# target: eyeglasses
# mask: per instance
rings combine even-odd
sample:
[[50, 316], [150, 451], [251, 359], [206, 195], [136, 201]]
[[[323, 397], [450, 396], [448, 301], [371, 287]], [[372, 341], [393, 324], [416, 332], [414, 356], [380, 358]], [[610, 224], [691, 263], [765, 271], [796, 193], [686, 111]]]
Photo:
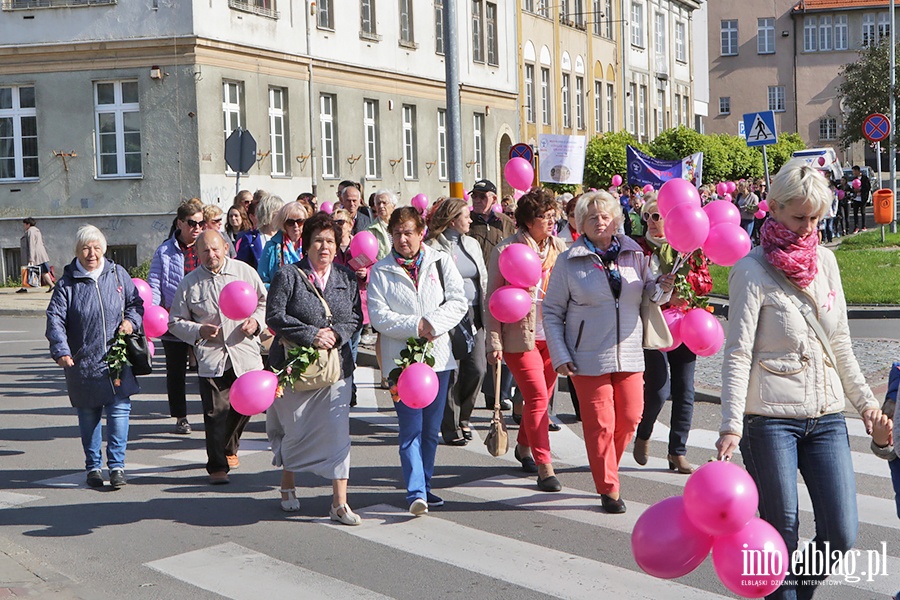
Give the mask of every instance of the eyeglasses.
[[652, 213], [643, 213], [641, 217], [643, 221], [648, 222], [652, 220], [654, 222], [659, 222], [661, 218], [660, 212], [656, 212]]
[[470, 196], [474, 199], [486, 198], [487, 194], [483, 192], [478, 192], [470, 194]]
[[188, 219], [184, 221], [190, 228], [201, 228], [205, 225], [206, 221], [201, 220], [200, 222], [189, 219]]
[[284, 226], [289, 227], [291, 227], [297, 225], [301, 225], [301, 227], [304, 222], [304, 219], [286, 219], [284, 222]]

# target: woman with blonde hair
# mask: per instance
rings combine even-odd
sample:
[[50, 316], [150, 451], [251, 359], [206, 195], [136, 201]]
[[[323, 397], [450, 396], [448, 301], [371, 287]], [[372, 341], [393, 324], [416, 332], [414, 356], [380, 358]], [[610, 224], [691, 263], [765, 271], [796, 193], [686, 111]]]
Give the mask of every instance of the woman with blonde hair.
[[458, 370], [456, 380], [448, 398], [441, 427], [441, 431], [445, 442], [450, 445], [464, 446], [473, 438], [469, 421], [486, 371], [485, 338], [483, 312], [486, 305], [485, 293], [487, 281], [487, 271], [479, 243], [467, 235], [472, 221], [466, 201], [458, 198], [450, 198], [443, 201], [430, 215], [427, 244], [450, 255], [463, 280], [463, 286], [468, 308], [468, 314], [474, 327], [475, 347], [466, 357], [458, 357]]
[[297, 263], [303, 258], [302, 241], [303, 224], [307, 217], [306, 209], [298, 202], [291, 202], [281, 207], [272, 220], [273, 227], [278, 230], [265, 245], [257, 269], [261, 278], [268, 288], [273, 279], [275, 274], [282, 266]]

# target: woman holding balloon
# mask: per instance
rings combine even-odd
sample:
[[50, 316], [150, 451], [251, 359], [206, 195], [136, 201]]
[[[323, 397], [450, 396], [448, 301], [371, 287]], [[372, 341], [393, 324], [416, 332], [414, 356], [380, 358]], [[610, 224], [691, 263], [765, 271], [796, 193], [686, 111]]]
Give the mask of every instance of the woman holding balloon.
[[369, 314], [373, 327], [380, 332], [379, 345], [383, 359], [382, 374], [387, 378], [407, 346], [408, 338], [423, 338], [432, 343], [433, 368], [436, 381], [422, 381], [416, 390], [437, 392], [434, 397], [405, 397], [401, 390], [399, 402], [395, 402], [399, 425], [399, 450], [409, 512], [417, 516], [428, 512], [429, 506], [440, 506], [444, 501], [430, 491], [439, 433], [451, 375], [457, 365], [452, 354], [448, 332], [460, 322], [468, 309], [462, 278], [448, 256], [424, 244], [425, 220], [416, 208], [402, 207], [393, 211], [387, 225], [393, 241], [391, 252], [372, 267], [368, 289]]
[[578, 394], [589, 462], [596, 489], [606, 512], [620, 514], [627, 510], [620, 494], [618, 465], [640, 419], [642, 408], [644, 358], [642, 352], [641, 300], [647, 294], [660, 304], [671, 296], [673, 275], [653, 276], [649, 260], [635, 241], [616, 232], [625, 217], [617, 199], [603, 191], [583, 194], [576, 208], [576, 221], [582, 236], [557, 262], [550, 280], [543, 306], [543, 319], [549, 353], [555, 373], [571, 377]]
[[556, 203], [552, 191], [538, 187], [522, 196], [516, 210], [517, 233], [499, 243], [492, 253], [488, 270], [487, 293], [490, 309], [486, 314], [489, 335], [488, 362], [492, 365], [501, 360], [506, 361], [524, 398], [524, 409], [514, 454], [526, 472], [538, 473], [537, 484], [542, 491], [558, 492], [563, 488], [554, 473], [550, 451], [548, 405], [557, 380], [557, 374], [552, 364], [542, 322], [542, 307], [551, 273], [558, 257], [566, 249], [564, 241], [551, 235], [556, 219]]
[[[717, 446], [719, 458], [729, 460], [740, 445], [744, 463], [759, 488], [759, 513], [783, 536], [790, 557], [797, 548], [799, 532], [798, 468], [812, 500], [816, 534], [807, 557], [822, 551], [827, 542], [832, 553], [845, 553], [855, 542], [858, 524], [854, 470], [844, 414], [845, 398], [850, 400], [869, 432], [880, 415], [879, 404], [866, 383], [853, 352], [840, 273], [833, 252], [818, 244], [816, 226], [832, 201], [827, 181], [815, 169], [805, 166], [785, 166], [773, 180], [768, 199], [771, 216], [761, 228], [761, 244], [735, 265], [729, 276], [730, 325], [726, 342], [721, 402], [723, 419]], [[825, 578], [820, 569], [800, 561], [770, 599], [811, 598], [817, 583]]]
[[301, 203], [295, 201], [286, 204], [279, 209], [273, 220], [273, 226], [279, 230], [265, 245], [257, 268], [261, 278], [268, 288], [272, 281], [275, 274], [281, 267], [299, 262], [303, 256], [302, 245], [302, 234], [305, 220], [308, 216], [306, 209]]
[[736, 193], [734, 198], [734, 202], [741, 212], [741, 226], [748, 234], [752, 236], [756, 215], [760, 201], [758, 196], [749, 190], [749, 183], [745, 180], [740, 180], [736, 185]]
[[358, 525], [361, 520], [347, 505], [347, 488], [350, 466], [349, 406], [354, 366], [349, 341], [361, 327], [362, 315], [355, 273], [333, 263], [341, 230], [328, 213], [319, 212], [305, 222], [302, 239], [304, 259], [293, 266], [284, 268], [276, 273], [269, 291], [266, 321], [277, 336], [270, 356], [272, 365], [285, 364], [286, 344], [304, 347], [313, 347], [323, 351], [339, 348], [341, 375], [337, 382], [325, 388], [303, 391], [287, 388], [267, 412], [267, 432], [274, 456], [273, 465], [283, 467], [281, 481], [281, 506], [284, 511], [300, 510], [295, 490], [294, 472], [310, 472], [332, 480], [333, 491], [330, 518], [346, 525]]

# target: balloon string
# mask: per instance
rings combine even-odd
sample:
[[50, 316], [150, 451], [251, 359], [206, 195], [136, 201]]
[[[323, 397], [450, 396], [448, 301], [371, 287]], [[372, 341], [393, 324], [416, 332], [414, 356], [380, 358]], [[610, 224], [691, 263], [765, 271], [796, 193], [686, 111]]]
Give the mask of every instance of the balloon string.
[[672, 268], [671, 273], [676, 273], [684, 264], [688, 260], [688, 255], [684, 253], [679, 252], [674, 263]]

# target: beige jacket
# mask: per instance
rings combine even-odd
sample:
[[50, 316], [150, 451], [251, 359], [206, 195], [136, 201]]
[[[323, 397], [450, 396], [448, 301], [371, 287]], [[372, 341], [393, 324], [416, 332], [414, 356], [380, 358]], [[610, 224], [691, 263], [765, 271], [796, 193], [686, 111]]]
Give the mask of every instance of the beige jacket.
[[[498, 351], [520, 353], [532, 350], [535, 346], [536, 307], [533, 303], [529, 314], [519, 322], [508, 324], [498, 322], [488, 310], [484, 311], [489, 337], [487, 348], [487, 352]], [[509, 284], [502, 275], [499, 268], [499, 257], [501, 252], [512, 243], [525, 243], [525, 238], [522, 232], [517, 233], [503, 240], [496, 246], [491, 254], [488, 270], [488, 277], [486, 297], [488, 301], [495, 290]], [[565, 242], [556, 237], [551, 237], [549, 242], [555, 244], [560, 254], [566, 250]], [[535, 291], [532, 286], [528, 291], [533, 297]]]
[[[260, 332], [265, 331], [266, 289], [256, 270], [241, 261], [226, 258], [218, 275], [201, 266], [184, 277], [176, 289], [169, 315], [169, 331], [185, 342], [194, 346], [198, 365], [198, 376], [210, 378], [222, 376], [230, 366], [238, 377], [246, 372], [263, 369], [258, 338]], [[251, 316], [260, 326], [255, 336], [247, 337], [241, 330], [242, 321], [235, 321], [223, 316], [219, 309], [219, 296], [225, 285], [239, 279], [252, 284], [259, 298], [257, 308]], [[222, 326], [219, 340], [211, 341], [200, 338], [200, 327], [205, 324]]]
[[818, 274], [806, 289], [797, 291], [800, 298], [814, 309], [834, 351], [837, 365], [831, 365], [815, 333], [782, 288], [753, 256], [764, 258], [760, 247], [755, 248], [732, 268], [729, 278], [729, 324], [722, 369], [723, 385], [721, 399], [723, 418], [720, 434], [730, 433], [742, 436], [744, 414], [797, 419], [813, 418], [843, 411], [848, 398], [859, 414], [880, 406], [865, 381], [852, 349], [845, 301], [838, 265], [831, 250], [818, 246]]

